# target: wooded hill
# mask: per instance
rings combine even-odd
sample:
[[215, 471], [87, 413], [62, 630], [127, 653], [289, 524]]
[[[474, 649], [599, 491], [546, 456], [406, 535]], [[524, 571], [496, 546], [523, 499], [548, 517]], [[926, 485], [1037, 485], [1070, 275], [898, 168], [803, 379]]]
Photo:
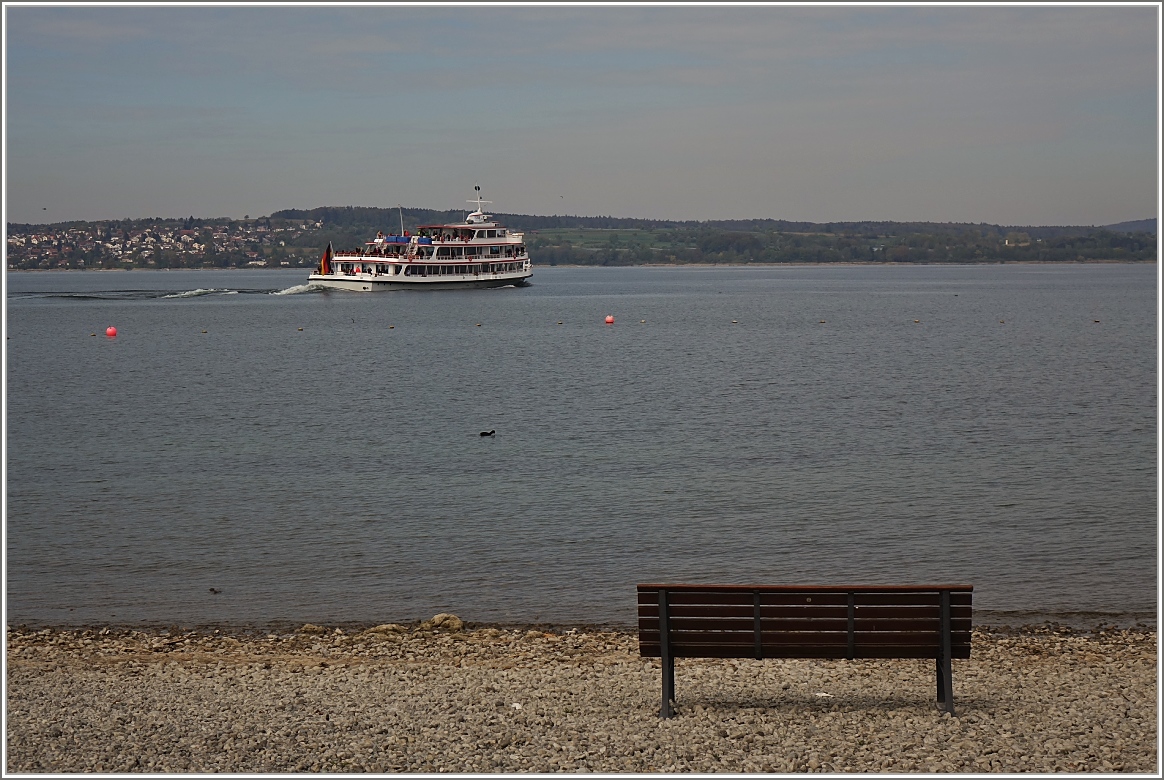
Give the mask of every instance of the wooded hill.
[[[1005, 226], [986, 224], [910, 222], [848, 222], [820, 223], [768, 220], [667, 221], [610, 217], [547, 216], [496, 214], [496, 220], [522, 233], [536, 265], [722, 264], [868, 262], [957, 263], [1028, 261], [1067, 262], [1149, 262], [1157, 260], [1156, 219], [1099, 227], [1071, 226]], [[8, 224], [7, 263], [8, 269], [285, 266], [314, 267], [329, 241], [337, 249], [357, 249], [378, 232], [416, 231], [418, 225], [462, 221], [466, 212], [348, 206], [278, 211], [267, 217], [147, 219], [60, 223], [52, 225]]]
[[[769, 220], [669, 221], [608, 217], [546, 216], [495, 214], [495, 218], [512, 229], [525, 232], [532, 259], [538, 264], [629, 265], [660, 263], [718, 263], [722, 264], [864, 262], [1147, 261], [1156, 260], [1157, 244], [1155, 219], [1106, 227], [1077, 226], [1004, 226], [981, 223], [865, 222], [818, 223]], [[463, 220], [465, 211], [329, 207], [309, 210], [276, 211], [270, 218], [323, 223], [322, 233], [337, 246], [357, 246], [376, 230], [399, 230], [402, 216], [404, 230], [414, 230], [417, 225]]]

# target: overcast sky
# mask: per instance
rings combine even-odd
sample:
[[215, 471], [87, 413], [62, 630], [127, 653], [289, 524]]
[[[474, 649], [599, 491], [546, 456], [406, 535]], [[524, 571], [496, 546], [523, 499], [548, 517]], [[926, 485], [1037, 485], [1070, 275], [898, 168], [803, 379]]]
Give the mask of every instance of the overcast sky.
[[874, 220], [1096, 225], [1155, 216], [1158, 209], [1158, 7], [739, 7], [727, 8], [415, 7], [5, 7], [6, 219], [12, 223], [147, 217], [266, 215], [278, 209], [339, 205], [462, 208], [477, 182], [498, 212], [680, 219], [770, 218], [813, 221]]

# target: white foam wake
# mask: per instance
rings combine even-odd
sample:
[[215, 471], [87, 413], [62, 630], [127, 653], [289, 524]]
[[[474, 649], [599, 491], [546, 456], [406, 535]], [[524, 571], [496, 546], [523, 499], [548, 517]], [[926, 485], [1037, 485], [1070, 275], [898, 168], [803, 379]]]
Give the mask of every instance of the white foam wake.
[[217, 294], [224, 295], [237, 294], [236, 290], [209, 288], [201, 288], [193, 290], [170, 294], [162, 296], [164, 298], [190, 298]]
[[285, 289], [271, 292], [272, 295], [290, 295], [315, 292], [324, 290], [324, 287], [313, 283], [308, 283], [290, 287]]

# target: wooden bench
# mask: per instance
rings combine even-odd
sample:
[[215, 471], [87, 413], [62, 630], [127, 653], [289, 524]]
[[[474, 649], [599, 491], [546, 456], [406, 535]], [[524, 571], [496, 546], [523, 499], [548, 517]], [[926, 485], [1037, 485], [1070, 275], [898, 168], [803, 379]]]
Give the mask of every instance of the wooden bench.
[[936, 658], [937, 702], [946, 711], [954, 714], [951, 658], [970, 658], [972, 595], [971, 585], [829, 586], [638, 584], [639, 647], [641, 656], [662, 658], [662, 718], [674, 716], [674, 659], [679, 658], [819, 658], [823, 659]]

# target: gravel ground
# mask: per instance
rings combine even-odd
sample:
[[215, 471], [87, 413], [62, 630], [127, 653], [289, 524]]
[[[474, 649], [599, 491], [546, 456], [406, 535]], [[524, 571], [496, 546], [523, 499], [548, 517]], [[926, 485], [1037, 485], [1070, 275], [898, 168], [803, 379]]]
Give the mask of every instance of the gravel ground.
[[9, 629], [7, 635], [7, 772], [267, 772], [300, 771], [447, 772], [1116, 772], [1157, 773], [1157, 643], [1154, 629], [1075, 631], [1055, 626], [1009, 630], [975, 629], [971, 660], [954, 660], [955, 718], [935, 707], [933, 661], [678, 660], [676, 676], [678, 718], [659, 720], [660, 671], [657, 660], [639, 658], [635, 633], [594, 629], [554, 630], [464, 626], [456, 617], [366, 629], [307, 626], [275, 633], [250, 630]]

